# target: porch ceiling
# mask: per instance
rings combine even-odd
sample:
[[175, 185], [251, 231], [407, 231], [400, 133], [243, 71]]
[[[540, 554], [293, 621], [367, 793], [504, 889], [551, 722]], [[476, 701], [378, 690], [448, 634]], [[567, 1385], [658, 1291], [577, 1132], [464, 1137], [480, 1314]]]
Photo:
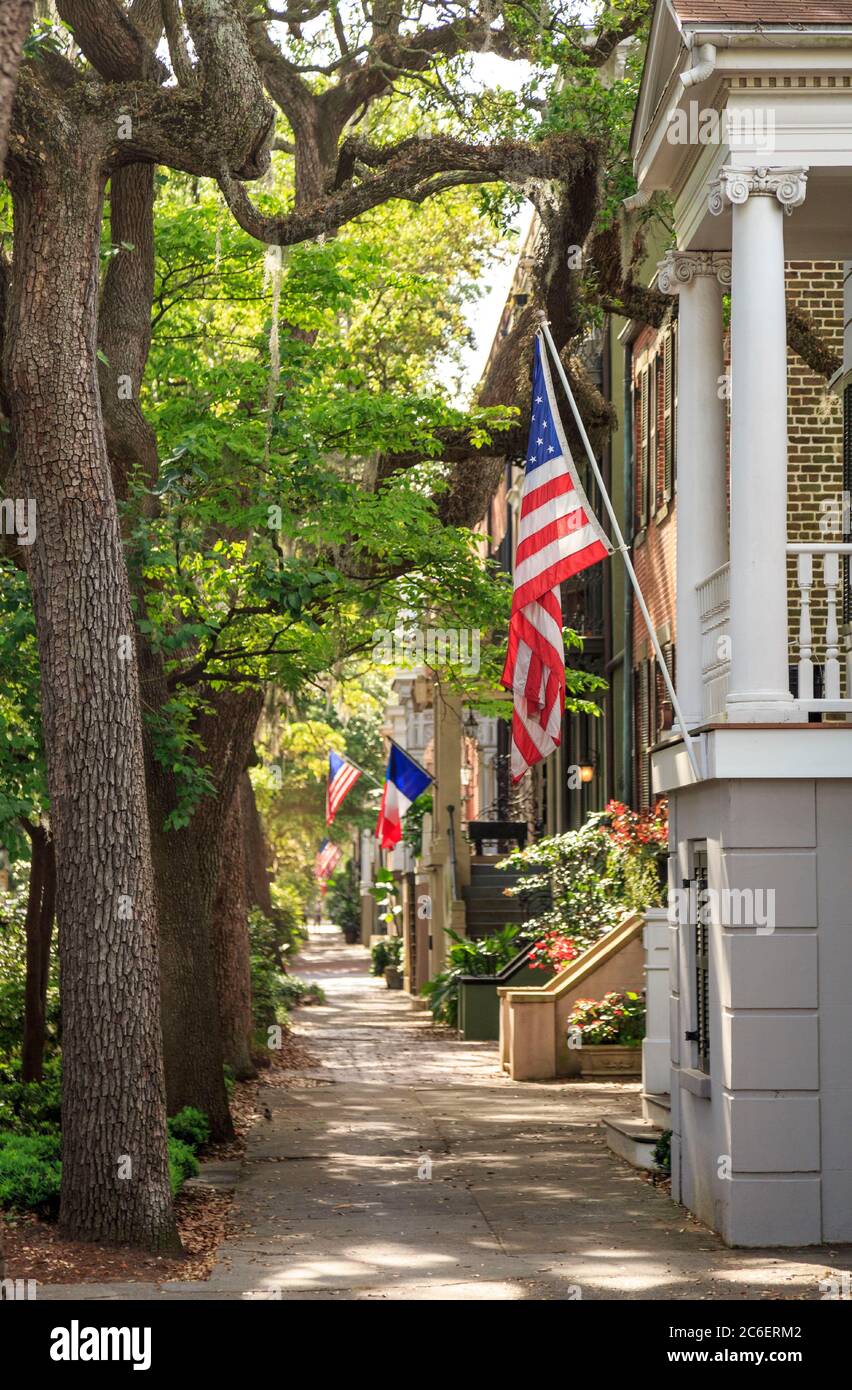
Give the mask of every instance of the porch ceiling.
[[[852, 171], [848, 168], [812, 168], [809, 174], [805, 203], [784, 220], [785, 257], [789, 260], [852, 260]], [[679, 205], [677, 218], [678, 244], [681, 249], [727, 250], [731, 248], [732, 213], [730, 208], [716, 217], [707, 210], [706, 182], [702, 180], [690, 206]]]

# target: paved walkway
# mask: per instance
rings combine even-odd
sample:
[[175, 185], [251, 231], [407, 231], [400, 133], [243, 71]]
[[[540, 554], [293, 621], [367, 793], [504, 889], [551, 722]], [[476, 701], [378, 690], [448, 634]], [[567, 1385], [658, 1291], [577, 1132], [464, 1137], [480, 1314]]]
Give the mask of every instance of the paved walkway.
[[[830, 1271], [852, 1267], [852, 1250], [732, 1251], [605, 1148], [598, 1120], [602, 1114], [636, 1109], [635, 1086], [512, 1083], [500, 1072], [495, 1044], [466, 1044], [431, 1028], [428, 1014], [402, 993], [391, 992], [367, 975], [367, 951], [330, 943], [312, 945], [299, 960], [299, 972], [326, 988], [328, 1004], [299, 1011], [296, 1027], [319, 1064], [285, 1089], [263, 1091], [271, 1115], [254, 1128], [236, 1195], [234, 1234], [226, 1241], [208, 1284], [166, 1284], [154, 1296], [171, 1298], [400, 1299], [704, 1299], [819, 1298], [819, 1280]], [[110, 1286], [86, 1291], [95, 1298], [151, 1297], [150, 1286]], [[82, 1289], [56, 1289], [45, 1296], [86, 1296]]]

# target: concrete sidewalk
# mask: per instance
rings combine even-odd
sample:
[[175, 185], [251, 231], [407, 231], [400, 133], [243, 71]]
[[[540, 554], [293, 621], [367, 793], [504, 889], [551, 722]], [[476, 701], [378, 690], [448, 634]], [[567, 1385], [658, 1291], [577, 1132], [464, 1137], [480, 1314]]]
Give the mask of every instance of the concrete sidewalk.
[[819, 1279], [852, 1266], [852, 1250], [733, 1251], [609, 1152], [598, 1124], [601, 1114], [636, 1111], [636, 1086], [510, 1082], [499, 1070], [496, 1044], [465, 1044], [431, 1028], [429, 1016], [414, 1001], [369, 978], [364, 948], [316, 943], [299, 960], [299, 973], [324, 985], [329, 1002], [298, 1012], [296, 1028], [321, 1066], [295, 1077], [293, 1087], [262, 1092], [272, 1114], [252, 1131], [235, 1201], [232, 1235], [223, 1246], [209, 1282], [201, 1284], [83, 1286], [40, 1290], [40, 1297], [211, 1299], [703, 1299], [820, 1298]]

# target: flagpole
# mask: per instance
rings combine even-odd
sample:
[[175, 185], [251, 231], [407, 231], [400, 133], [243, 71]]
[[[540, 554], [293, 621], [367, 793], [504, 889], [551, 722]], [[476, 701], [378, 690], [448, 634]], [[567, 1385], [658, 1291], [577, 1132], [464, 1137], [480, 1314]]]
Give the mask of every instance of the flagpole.
[[544, 313], [540, 312], [541, 331], [548, 347], [566, 394], [595, 479], [610, 520], [613, 532], [639, 606], [667, 689], [696, 781], [703, 781], [696, 754], [694, 741], [687, 728], [666, 661], [661, 648], [619, 524], [567, 377], [554, 342]]

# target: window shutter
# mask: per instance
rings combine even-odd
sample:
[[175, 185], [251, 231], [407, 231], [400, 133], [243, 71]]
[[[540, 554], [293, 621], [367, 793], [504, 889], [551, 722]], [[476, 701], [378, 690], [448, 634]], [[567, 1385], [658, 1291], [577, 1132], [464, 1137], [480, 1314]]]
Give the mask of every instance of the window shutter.
[[672, 422], [672, 492], [675, 493], [677, 488], [677, 453], [678, 431], [678, 379], [679, 337], [678, 324], [676, 320], [671, 327], [673, 401]]
[[648, 492], [647, 506], [649, 518], [653, 517], [657, 503], [658, 479], [658, 422], [659, 400], [658, 382], [660, 362], [658, 353], [652, 360], [649, 371], [649, 455], [647, 484]]
[[[852, 385], [848, 385], [844, 390], [843, 403], [844, 407], [843, 426], [843, 485], [844, 501], [852, 492]], [[852, 623], [852, 559], [843, 566], [843, 623]], [[844, 542], [852, 541], [852, 535], [849, 531], [849, 518], [845, 506], [842, 515], [842, 538]]]
[[650, 772], [651, 761], [650, 748], [657, 740], [659, 710], [658, 687], [660, 677], [656, 660], [652, 658], [649, 662], [649, 708], [648, 717], [647, 754], [648, 764], [649, 804], [651, 783]]
[[[657, 707], [656, 740], [671, 729], [674, 721], [674, 714], [671, 704], [671, 698], [665, 684], [662, 669], [658, 668], [657, 675]], [[662, 649], [666, 667], [673, 683], [675, 683], [674, 648], [672, 642], [666, 642]]]
[[646, 809], [650, 804], [650, 766], [648, 754], [650, 719], [650, 663], [646, 660], [641, 662], [638, 671], [637, 746], [637, 784], [639, 796], [639, 809]]
[[663, 407], [664, 433], [663, 502], [668, 503], [671, 499], [673, 490], [675, 430], [674, 392], [675, 388], [674, 377], [674, 333], [670, 329], [664, 341], [664, 403]]
[[645, 367], [640, 374], [640, 447], [639, 488], [639, 519], [640, 529], [648, 525], [648, 483], [649, 461], [649, 423], [650, 411], [649, 388], [649, 371]]

